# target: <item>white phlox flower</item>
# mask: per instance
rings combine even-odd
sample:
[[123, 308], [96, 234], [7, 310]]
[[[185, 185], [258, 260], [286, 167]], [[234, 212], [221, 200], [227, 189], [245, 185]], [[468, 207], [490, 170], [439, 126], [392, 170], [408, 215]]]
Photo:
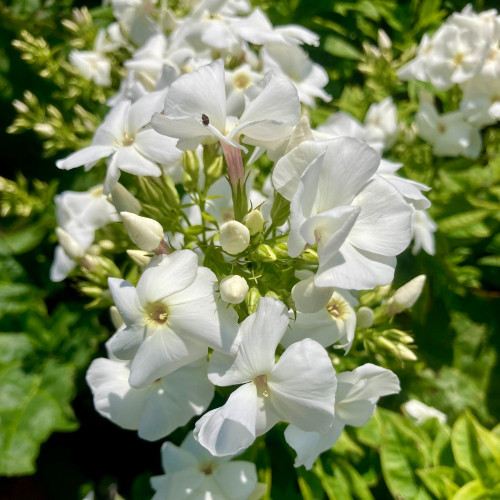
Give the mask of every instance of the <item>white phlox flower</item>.
[[[161, 450], [162, 464], [165, 475], [151, 477], [151, 485], [156, 492], [152, 500], [182, 500], [187, 499], [240, 500], [257, 499], [265, 493], [262, 489], [262, 485], [257, 482], [257, 472], [254, 463], [243, 461], [229, 461], [231, 457], [214, 457], [193, 438], [193, 434], [189, 433], [179, 447], [169, 442], [164, 443]], [[252, 496], [256, 490], [261, 494], [257, 496]]]
[[478, 129], [466, 122], [463, 114], [459, 111], [450, 112], [439, 115], [433, 104], [425, 100], [420, 103], [420, 107], [415, 119], [418, 130], [418, 135], [433, 146], [433, 153], [437, 156], [449, 156], [451, 157], [462, 156], [473, 159], [479, 156], [481, 148], [481, 137]]
[[226, 88], [227, 106], [227, 114], [230, 116], [238, 116], [243, 113], [245, 106], [245, 90], [252, 85], [256, 84], [260, 80], [262, 79], [262, 74], [255, 72], [248, 64], [244, 64], [232, 70], [226, 70], [225, 75]]
[[171, 254], [155, 257], [140, 277], [137, 288], [127, 281], [115, 278], [109, 278], [110, 293], [127, 327], [116, 334], [110, 342], [109, 346], [113, 354], [120, 359], [131, 359], [129, 383], [133, 388], [144, 388], [159, 378], [166, 376], [183, 366], [206, 356], [208, 346], [232, 353], [237, 347], [235, 342], [237, 321], [237, 317], [234, 309], [228, 309], [224, 316], [221, 316], [222, 307], [218, 308], [214, 294], [214, 287], [217, 281], [214, 273], [207, 268], [198, 266], [198, 256], [190, 250], [180, 250]]
[[257, 436], [264, 434], [280, 420], [293, 423], [303, 430], [325, 432], [332, 423], [336, 383], [335, 374], [330, 358], [322, 346], [313, 340], [305, 339], [290, 346], [275, 363], [275, 351], [288, 326], [289, 321], [287, 307], [277, 299], [266, 297], [259, 300], [257, 311], [241, 323], [239, 333], [242, 340], [234, 357], [215, 351], [209, 362], [209, 378], [215, 385], [224, 386], [243, 384], [231, 394], [224, 406], [206, 413], [196, 424], [194, 433], [197, 440], [214, 455], [221, 456], [234, 454], [250, 446]]
[[315, 98], [317, 97], [326, 102], [331, 101], [331, 96], [323, 90], [329, 80], [327, 73], [322, 66], [312, 62], [306, 52], [298, 46], [291, 46], [284, 44], [268, 44], [261, 49], [261, 55], [263, 63], [264, 71], [273, 71], [277, 74], [281, 74], [291, 79], [297, 90], [300, 101], [309, 106], [315, 107]]
[[111, 0], [111, 4], [113, 8], [113, 13], [119, 25], [122, 32], [136, 44], [143, 45], [146, 41], [149, 38], [160, 29], [153, 19], [153, 15], [156, 9], [157, 0]]
[[[93, 242], [95, 231], [109, 223], [118, 221], [119, 217], [113, 205], [109, 203], [103, 193], [102, 186], [98, 185], [85, 192], [64, 191], [54, 197], [58, 226], [65, 230], [73, 239], [85, 249], [88, 249]], [[56, 282], [64, 280], [68, 274], [77, 264], [67, 256], [61, 246], [56, 246], [54, 258], [50, 271], [50, 279]]]
[[377, 402], [380, 397], [398, 393], [400, 389], [398, 377], [391, 371], [372, 364], [365, 364], [352, 371], [337, 374], [337, 389], [335, 405], [335, 417], [332, 425], [325, 433], [311, 432], [305, 432], [294, 425], [289, 425], [285, 432], [285, 438], [287, 442], [297, 453], [295, 464], [296, 467], [303, 465], [309, 470], [320, 454], [334, 446], [346, 425], [358, 427], [365, 425], [370, 419], [375, 411]]
[[291, 257], [297, 257], [308, 246], [317, 244], [319, 265], [314, 281], [316, 286], [359, 290], [390, 283], [393, 277], [397, 255], [407, 247], [410, 241], [410, 227], [411, 209], [394, 187], [376, 174], [381, 159], [374, 150], [357, 139], [345, 137], [328, 141], [301, 144], [278, 162], [273, 173], [273, 185], [286, 199], [297, 188], [291, 199], [291, 228], [288, 240], [288, 252]]
[[107, 172], [104, 187], [105, 194], [109, 194], [119, 178], [121, 170], [135, 175], [150, 176], [158, 176], [162, 174], [158, 163], [167, 162], [175, 155], [175, 141], [158, 134], [152, 129], [146, 127], [149, 123], [154, 112], [162, 109], [165, 92], [155, 92], [140, 99], [133, 104], [129, 101], [122, 101], [108, 113], [102, 125], [97, 129], [91, 145], [76, 152], [63, 159], [56, 162], [57, 167], [66, 170], [85, 165], [86, 171], [93, 167], [97, 161], [103, 158], [108, 158]]
[[[317, 311], [311, 312], [301, 312], [297, 310], [295, 321], [292, 312], [290, 326], [281, 342], [286, 347], [303, 339], [310, 338], [316, 341], [324, 347], [330, 346], [337, 343], [334, 348], [344, 348], [346, 355], [352, 344], [356, 327], [356, 314], [353, 307], [358, 305], [357, 301], [348, 291], [337, 289], [332, 293], [330, 288], [328, 302]], [[314, 276], [304, 281], [313, 284]]]
[[365, 128], [365, 136], [364, 140], [369, 144], [381, 142], [383, 145], [383, 149], [390, 149], [396, 141], [398, 132], [398, 128], [397, 109], [393, 102], [392, 97], [388, 97], [380, 102], [372, 104], [367, 112], [364, 122]]
[[117, 44], [112, 41], [110, 42], [106, 40], [106, 31], [99, 29], [94, 42], [94, 47], [92, 51], [82, 51], [74, 49], [70, 52], [68, 57], [70, 62], [74, 65], [85, 78], [92, 81], [96, 84], [102, 86], [111, 86], [111, 63], [105, 54], [117, 48]]
[[244, 112], [239, 119], [227, 120], [226, 111], [225, 75], [223, 61], [220, 59], [191, 73], [181, 76], [171, 85], [165, 100], [164, 114], [156, 113], [152, 119], [152, 126], [158, 133], [178, 139], [177, 148], [184, 150], [193, 150], [203, 141], [214, 142], [218, 140], [231, 146], [243, 149], [237, 142], [240, 135], [246, 136], [243, 142], [278, 140], [289, 133], [300, 117], [300, 105], [296, 90], [291, 82], [283, 77], [270, 75], [266, 80], [266, 84], [254, 99], [247, 102]]
[[411, 399], [401, 406], [405, 413], [416, 419], [417, 424], [421, 424], [427, 420], [433, 418], [437, 418], [438, 421], [442, 423], [446, 423], [447, 419], [447, 415], [433, 407], [427, 405], [415, 399]]
[[214, 388], [207, 378], [207, 361], [202, 359], [186, 365], [140, 389], [134, 389], [129, 385], [130, 361], [121, 361], [110, 355], [110, 359], [100, 358], [94, 360], [87, 371], [86, 380], [92, 391], [96, 410], [102, 415], [121, 427], [130, 430], [138, 430], [139, 437], [151, 441], [163, 438], [179, 427], [185, 425], [194, 416], [202, 414], [207, 408], [213, 398]]
[[460, 109], [468, 122], [476, 127], [482, 127], [494, 124], [500, 120], [500, 74], [495, 77], [486, 77], [480, 75], [468, 81], [463, 87], [463, 96], [460, 105]]

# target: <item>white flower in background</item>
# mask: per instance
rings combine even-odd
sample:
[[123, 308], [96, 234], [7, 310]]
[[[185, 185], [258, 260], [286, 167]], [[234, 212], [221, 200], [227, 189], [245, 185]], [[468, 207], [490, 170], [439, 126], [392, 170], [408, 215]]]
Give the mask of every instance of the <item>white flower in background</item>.
[[300, 116], [300, 105], [296, 90], [290, 81], [284, 77], [272, 76], [265, 80], [265, 85], [257, 95], [247, 103], [245, 110], [238, 120], [226, 120], [226, 102], [224, 62], [220, 59], [191, 73], [181, 76], [171, 85], [165, 100], [164, 114], [155, 113], [151, 122], [154, 129], [161, 134], [178, 139], [177, 147], [183, 150], [193, 150], [203, 141], [214, 142], [218, 140], [225, 144], [244, 149], [237, 143], [239, 135], [245, 135], [245, 143], [250, 139], [258, 141], [276, 140], [288, 135]]
[[418, 48], [417, 56], [397, 71], [397, 75], [401, 80], [406, 81], [412, 80], [414, 79], [422, 81], [427, 81], [428, 79], [426, 71], [427, 58], [432, 49], [432, 43], [431, 38], [428, 34], [424, 34]]
[[463, 115], [460, 111], [450, 112], [439, 115], [436, 110], [433, 104], [425, 101], [420, 103], [420, 107], [415, 120], [417, 127], [419, 136], [433, 146], [433, 153], [437, 156], [452, 156], [450, 157], [462, 156], [473, 159], [479, 156], [481, 148], [481, 137], [479, 131], [474, 127], [466, 122]]
[[[56, 205], [56, 216], [59, 226], [65, 231], [80, 245], [86, 250], [93, 243], [95, 231], [109, 223], [118, 221], [119, 217], [113, 205], [109, 203], [103, 193], [102, 186], [98, 185], [85, 192], [65, 191], [55, 196], [54, 201]], [[61, 246], [56, 246], [54, 258], [50, 271], [51, 280], [57, 282], [64, 280], [68, 274], [76, 265], [75, 261], [68, 257]]]
[[111, 4], [113, 8], [113, 13], [121, 29], [125, 36], [130, 38], [136, 45], [142, 45], [154, 34], [159, 31], [159, 27], [154, 21], [152, 17], [156, 9], [157, 0], [111, 0]]
[[[287, 163], [295, 163], [295, 171], [288, 174], [295, 179], [300, 170], [305, 170], [291, 201], [291, 228], [288, 240], [288, 252], [291, 257], [297, 257], [309, 245], [318, 245], [319, 267], [314, 281], [317, 286], [359, 290], [372, 288], [377, 285], [387, 284], [392, 281], [397, 255], [407, 247], [410, 241], [411, 209], [398, 192], [386, 181], [375, 174], [379, 166], [380, 158], [372, 148], [355, 139], [346, 137], [327, 141], [325, 150], [309, 164], [307, 155], [301, 155], [301, 148], [306, 154], [311, 151], [310, 145], [302, 144], [293, 150], [293, 162], [288, 158]], [[287, 185], [286, 176], [280, 167], [280, 185]], [[273, 176], [273, 182], [278, 168], [278, 161]]]
[[308, 339], [292, 344], [275, 363], [275, 351], [288, 326], [288, 311], [283, 303], [273, 298], [260, 298], [256, 312], [245, 319], [240, 326], [241, 342], [235, 356], [214, 352], [209, 363], [209, 379], [215, 384], [221, 386], [242, 385], [232, 393], [224, 406], [206, 413], [196, 424], [194, 433], [197, 440], [214, 455], [221, 456], [234, 454], [250, 446], [257, 436], [264, 434], [280, 420], [293, 423], [303, 430], [325, 432], [332, 423], [336, 384], [335, 373], [327, 352], [315, 341]]
[[412, 239], [414, 242], [412, 249], [412, 253], [415, 255], [422, 249], [430, 255], [435, 255], [435, 241], [434, 234], [437, 230], [437, 225], [425, 210], [418, 210], [414, 209], [412, 216]]
[[285, 334], [281, 342], [286, 347], [303, 339], [310, 338], [316, 341], [324, 347], [330, 346], [336, 343], [335, 348], [344, 348], [346, 355], [352, 344], [356, 327], [356, 314], [353, 307], [359, 304], [357, 301], [348, 291], [337, 289], [330, 294], [330, 296], [327, 303], [317, 312], [307, 313], [297, 311], [295, 322], [292, 314], [290, 327]]
[[225, 75], [227, 106], [227, 114], [230, 116], [238, 116], [243, 113], [245, 106], [245, 92], [247, 88], [255, 84], [263, 78], [262, 74], [255, 72], [248, 64], [244, 64], [232, 70], [226, 70]]
[[346, 425], [358, 427], [365, 425], [370, 419], [375, 411], [377, 402], [380, 397], [398, 393], [400, 389], [398, 377], [391, 371], [372, 364], [365, 364], [350, 372], [344, 372], [337, 375], [337, 390], [335, 404], [335, 416], [332, 426], [325, 433], [311, 432], [305, 432], [294, 425], [289, 425], [285, 432], [285, 438], [287, 442], [297, 453], [295, 464], [296, 467], [303, 465], [309, 470], [319, 455], [334, 446]]
[[[227, 321], [221, 317], [215, 301], [214, 288], [217, 280], [213, 272], [204, 267], [198, 267], [198, 256], [190, 250], [180, 250], [171, 254], [156, 257], [142, 274], [136, 288], [127, 281], [114, 278], [108, 280], [112, 297], [127, 327], [116, 334], [110, 342], [109, 346], [113, 354], [120, 359], [132, 359], [129, 383], [133, 388], [144, 388], [157, 379], [166, 376], [181, 367], [206, 356], [208, 346], [230, 352], [236, 350], [235, 339], [237, 323], [236, 315]], [[229, 309], [227, 314], [236, 314], [233, 309]]]
[[208, 407], [213, 397], [214, 391], [213, 385], [207, 380], [207, 359], [201, 359], [178, 369], [172, 373], [156, 380], [146, 387], [139, 389], [132, 388], [128, 382], [130, 371], [130, 361], [122, 361], [115, 358], [108, 352], [110, 359], [100, 358], [94, 360], [87, 371], [86, 380], [92, 391], [96, 410], [103, 416], [124, 429], [137, 430], [140, 438], [152, 441], [163, 438], [179, 427], [187, 424], [192, 417], [202, 414]]
[[436, 418], [442, 423], [446, 423], [447, 419], [447, 415], [433, 407], [427, 405], [417, 400], [413, 399], [408, 401], [402, 405], [404, 412], [417, 420], [417, 424], [421, 424], [427, 420], [432, 418]]
[[319, 46], [319, 36], [315, 33], [300, 26], [294, 25], [288, 25], [273, 27], [270, 21], [261, 9], [256, 8], [245, 18], [235, 18], [232, 22], [232, 28], [242, 39], [256, 45], [263, 45], [271, 43], [283, 43], [291, 46], [305, 44]]
[[392, 297], [388, 300], [387, 314], [391, 316], [411, 308], [416, 302], [421, 295], [426, 279], [426, 275], [420, 275], [399, 288]]
[[154, 112], [162, 109], [165, 92], [155, 92], [140, 99], [133, 104], [129, 101], [122, 101], [108, 113], [102, 125], [97, 129], [91, 145], [76, 152], [64, 159], [56, 162], [57, 167], [66, 170], [85, 165], [86, 171], [93, 167], [97, 161], [103, 158], [108, 158], [108, 165], [104, 188], [105, 194], [109, 194], [119, 178], [121, 170], [135, 175], [148, 176], [161, 176], [161, 170], [157, 163], [168, 161], [175, 149], [175, 141], [157, 134], [153, 129], [144, 128], [149, 123]]
[[364, 141], [370, 144], [375, 143], [379, 143], [383, 144], [383, 149], [390, 149], [397, 139], [398, 129], [397, 109], [393, 102], [392, 97], [388, 97], [380, 102], [371, 105], [365, 117], [364, 125], [365, 127], [365, 136]]
[[[164, 443], [161, 450], [162, 464], [165, 475], [151, 477], [151, 485], [156, 492], [152, 500], [182, 500], [187, 499], [240, 500], [259, 499], [265, 492], [257, 481], [257, 472], [254, 464], [246, 461], [229, 461], [231, 457], [214, 457], [194, 439], [190, 432], [179, 447], [169, 442]], [[257, 489], [260, 495], [252, 496]]]
[[86, 51], [72, 50], [68, 57], [71, 64], [77, 68], [84, 78], [93, 82], [97, 85], [106, 87], [111, 85], [111, 78], [110, 74], [111, 70], [111, 63], [104, 54], [94, 51]]
[[324, 102], [329, 102], [332, 97], [323, 90], [329, 80], [328, 75], [322, 66], [312, 62], [307, 53], [299, 47], [282, 44], [268, 44], [261, 49], [261, 55], [265, 72], [272, 71], [290, 78], [297, 90], [300, 101], [309, 106], [315, 107], [315, 97], [321, 98]]
[[474, 126], [480, 128], [485, 126], [494, 124], [500, 120], [500, 75], [496, 77], [485, 77], [480, 75], [466, 82], [463, 87], [463, 95], [460, 104], [460, 109], [468, 122]]

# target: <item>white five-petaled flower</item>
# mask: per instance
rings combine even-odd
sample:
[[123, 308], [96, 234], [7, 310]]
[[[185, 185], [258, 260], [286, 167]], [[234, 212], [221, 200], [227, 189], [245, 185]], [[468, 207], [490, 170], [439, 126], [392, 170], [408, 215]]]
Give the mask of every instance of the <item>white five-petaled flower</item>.
[[244, 461], [229, 461], [231, 457], [214, 457], [193, 438], [193, 434], [189, 433], [179, 447], [169, 442], [164, 443], [161, 450], [163, 468], [166, 474], [159, 476], [155, 476], [150, 480], [155, 493], [152, 500], [187, 500], [192, 499], [237, 500], [258, 499], [265, 493], [265, 485], [257, 482], [257, 474], [255, 464]]
[[76, 152], [64, 159], [56, 161], [57, 167], [66, 170], [85, 165], [86, 170], [92, 168], [99, 159], [108, 158], [108, 165], [106, 177], [104, 184], [104, 193], [109, 194], [119, 178], [121, 170], [135, 175], [148, 176], [158, 176], [162, 174], [158, 163], [168, 162], [172, 156], [172, 150], [175, 150], [175, 141], [160, 135], [150, 128], [145, 128], [149, 123], [154, 112], [162, 110], [165, 93], [163, 91], [149, 94], [143, 97], [134, 103], [126, 100], [119, 103], [109, 112], [101, 126], [97, 129], [91, 145]]
[[238, 347], [235, 343], [237, 320], [236, 313], [231, 308], [222, 316], [222, 307], [218, 308], [214, 295], [214, 286], [217, 280], [213, 272], [207, 268], [198, 266], [198, 256], [190, 250], [180, 250], [171, 254], [156, 257], [143, 273], [136, 288], [129, 282], [114, 278], [109, 278], [109, 287], [116, 305], [127, 327], [117, 333], [110, 342], [109, 346], [113, 354], [120, 359], [132, 359], [129, 383], [133, 388], [144, 388], [157, 379], [166, 376], [181, 367], [206, 356], [208, 346], [232, 353]]
[[[98, 185], [85, 192], [65, 191], [55, 196], [54, 200], [56, 205], [56, 215], [59, 227], [63, 229], [81, 246], [86, 249], [93, 243], [95, 230], [100, 228], [111, 222], [120, 220], [116, 210], [103, 194], [102, 186]], [[50, 270], [50, 279], [56, 282], [64, 280], [68, 274], [76, 265], [75, 261], [68, 257], [61, 246], [55, 248], [54, 260]]]
[[118, 360], [109, 353], [110, 359], [100, 358], [93, 360], [87, 372], [86, 379], [92, 391], [96, 410], [103, 416], [125, 429], [138, 430], [139, 437], [151, 441], [163, 438], [179, 427], [186, 424], [191, 418], [204, 412], [212, 400], [214, 391], [213, 386], [206, 377], [207, 362], [204, 358], [180, 368], [165, 377], [155, 380], [148, 386], [141, 389], [134, 389], [129, 384], [130, 362]]
[[287, 78], [269, 75], [265, 80], [262, 88], [250, 87], [247, 91], [248, 102], [242, 115], [237, 119], [228, 120], [226, 114], [226, 98], [224, 62], [220, 59], [191, 73], [183, 75], [172, 84], [166, 96], [164, 114], [155, 113], [150, 123], [158, 133], [178, 139], [177, 147], [183, 150], [193, 150], [203, 141], [218, 141], [244, 150], [238, 143], [239, 134], [245, 136], [244, 142], [266, 141], [277, 140], [288, 135], [300, 116], [300, 103], [294, 86]]
[[287, 442], [297, 453], [295, 466], [305, 465], [307, 469], [311, 468], [317, 457], [323, 452], [334, 446], [346, 425], [358, 427], [365, 425], [371, 418], [376, 408], [376, 403], [380, 397], [397, 393], [401, 390], [398, 378], [392, 371], [370, 364], [365, 364], [350, 372], [344, 372], [337, 375], [337, 389], [335, 405], [335, 417], [332, 425], [325, 433], [313, 432], [306, 432], [293, 425], [288, 426], [285, 432], [285, 438]]
[[376, 174], [381, 159], [373, 149], [356, 139], [345, 137], [328, 141], [304, 142], [277, 162], [273, 174], [273, 185], [284, 197], [291, 200], [291, 228], [288, 240], [288, 251], [291, 257], [297, 257], [309, 245], [317, 244], [319, 260], [318, 271], [314, 280], [315, 285], [322, 287], [338, 287], [346, 289], [368, 289], [392, 281], [397, 256], [410, 244], [411, 208], [393, 186]]
[[303, 430], [325, 432], [332, 424], [336, 384], [335, 373], [329, 357], [324, 348], [310, 338], [289, 346], [276, 364], [275, 351], [288, 326], [288, 312], [286, 306], [277, 299], [266, 297], [259, 300], [257, 311], [241, 323], [239, 333], [241, 340], [237, 353], [233, 357], [216, 351], [209, 361], [209, 379], [215, 384], [221, 386], [242, 385], [232, 393], [225, 405], [206, 414], [197, 422], [194, 433], [198, 441], [214, 455], [219, 456], [234, 454], [251, 445], [257, 436], [264, 434], [280, 420], [291, 422]]

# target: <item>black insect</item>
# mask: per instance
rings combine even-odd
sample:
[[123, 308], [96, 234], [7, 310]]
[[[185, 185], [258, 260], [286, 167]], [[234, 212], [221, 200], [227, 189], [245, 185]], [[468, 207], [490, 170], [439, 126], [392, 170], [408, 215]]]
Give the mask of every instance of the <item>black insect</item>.
[[202, 122], [204, 126], [208, 126], [210, 122], [208, 116], [204, 114], [203, 113], [201, 117], [202, 121]]

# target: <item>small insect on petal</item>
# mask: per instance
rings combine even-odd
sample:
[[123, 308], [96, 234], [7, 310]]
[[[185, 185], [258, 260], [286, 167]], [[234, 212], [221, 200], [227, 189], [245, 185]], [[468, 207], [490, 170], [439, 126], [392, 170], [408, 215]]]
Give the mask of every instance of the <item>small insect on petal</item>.
[[210, 122], [209, 123], [209, 119], [207, 115], [203, 114], [202, 115], [201, 117], [203, 125], [208, 126]]

